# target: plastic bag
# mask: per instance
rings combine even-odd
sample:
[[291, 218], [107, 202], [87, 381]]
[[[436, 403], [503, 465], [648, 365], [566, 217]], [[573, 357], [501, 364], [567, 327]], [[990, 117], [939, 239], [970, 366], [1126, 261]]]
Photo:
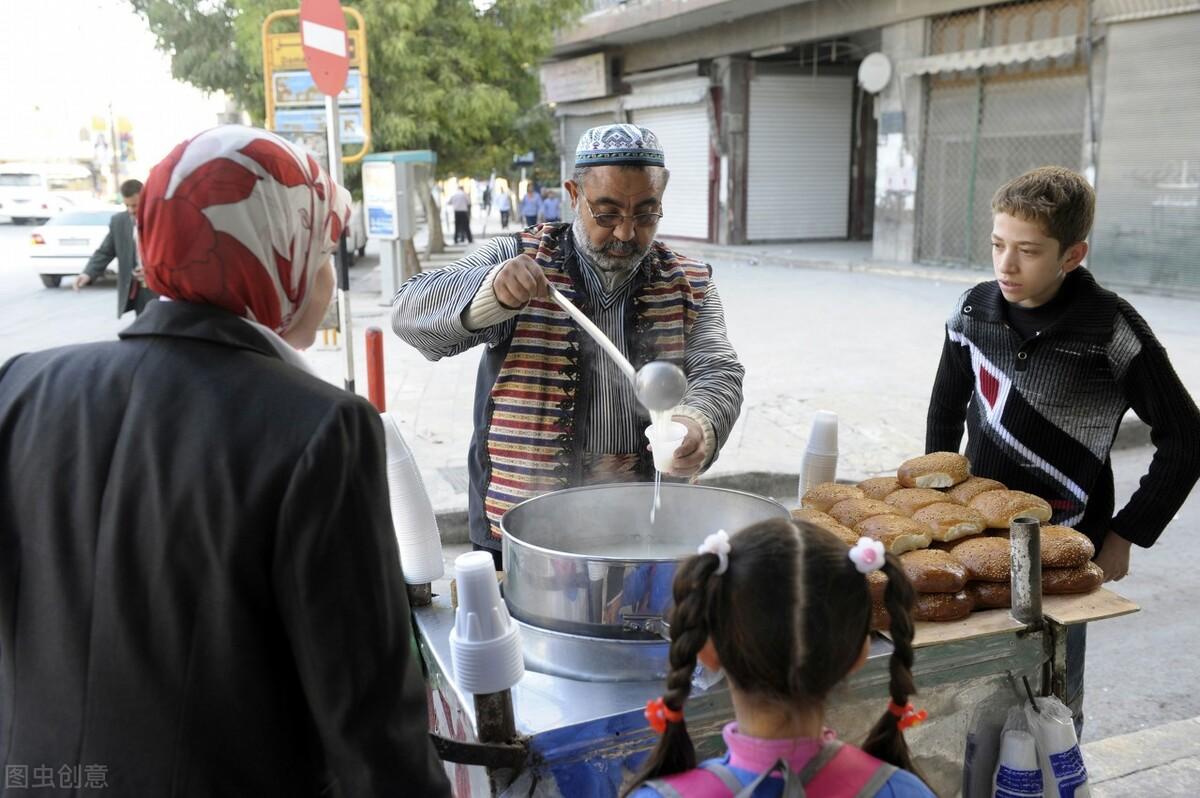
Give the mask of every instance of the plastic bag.
[[[1006, 719], [1006, 709], [992, 705], [984, 705], [977, 708], [972, 714], [968, 728], [964, 758], [962, 789], [963, 798], [993, 798], [993, 779], [1002, 732]], [[1024, 724], [1023, 713], [1020, 722]]]
[[1036, 698], [1038, 711], [1027, 701], [1024, 712], [1025, 718], [1036, 741], [1041, 765], [1045, 795], [1057, 798], [1091, 798], [1087, 772], [1076, 735], [1071, 712], [1061, 701], [1053, 697]]

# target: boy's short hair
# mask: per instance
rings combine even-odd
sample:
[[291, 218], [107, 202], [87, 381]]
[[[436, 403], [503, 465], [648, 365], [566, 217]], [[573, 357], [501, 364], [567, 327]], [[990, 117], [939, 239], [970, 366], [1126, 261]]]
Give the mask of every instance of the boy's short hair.
[[129, 198], [138, 194], [143, 190], [143, 185], [141, 181], [134, 179], [130, 179], [123, 182], [119, 188], [122, 197]]
[[1000, 187], [993, 196], [991, 207], [993, 214], [1002, 213], [1030, 222], [1037, 222], [1047, 235], [1060, 243], [1060, 250], [1086, 240], [1093, 224], [1095, 193], [1083, 176], [1072, 170], [1054, 166], [1044, 166], [1025, 173]]

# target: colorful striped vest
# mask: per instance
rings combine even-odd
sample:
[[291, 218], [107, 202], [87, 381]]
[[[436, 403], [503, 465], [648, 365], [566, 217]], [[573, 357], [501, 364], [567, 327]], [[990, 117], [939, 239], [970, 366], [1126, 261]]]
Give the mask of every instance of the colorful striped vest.
[[[588, 362], [581, 362], [580, 336], [586, 336], [562, 309], [548, 299], [531, 301], [518, 315], [507, 353], [490, 393], [490, 411], [486, 439], [488, 470], [485, 507], [491, 537], [500, 538], [499, 519], [509, 508], [529, 498], [557, 489], [585, 484], [646, 479], [653, 473], [647, 451], [589, 456], [576, 449], [577, 397], [581, 381], [587, 378]], [[711, 277], [708, 265], [677, 255], [656, 241], [639, 268], [628, 337], [630, 360], [635, 368], [657, 358], [683, 363], [687, 338], [701, 307]], [[516, 234], [521, 251], [541, 265], [549, 282], [587, 314], [586, 295], [575, 288], [581, 278], [569, 223], [546, 223]], [[605, 356], [589, 346], [586, 358]]]

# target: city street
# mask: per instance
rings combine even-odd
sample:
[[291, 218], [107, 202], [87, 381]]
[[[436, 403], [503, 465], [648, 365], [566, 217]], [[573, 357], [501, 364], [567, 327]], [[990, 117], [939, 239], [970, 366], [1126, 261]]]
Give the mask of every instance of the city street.
[[[747, 368], [743, 413], [712, 474], [729, 475], [751, 471], [796, 473], [812, 416], [818, 408], [838, 411], [841, 420], [839, 477], [855, 479], [886, 472], [923, 447], [924, 412], [941, 345], [943, 319], [967, 283], [856, 272], [830, 271], [718, 261], [713, 264], [726, 307], [730, 336]], [[1154, 549], [1134, 551], [1132, 573], [1118, 589], [1143, 607], [1142, 613], [1093, 625], [1089, 634], [1087, 739], [1094, 740], [1200, 715], [1200, 697], [1184, 677], [1200, 658], [1200, 618], [1189, 608], [1200, 587], [1200, 572], [1186, 564], [1200, 561], [1200, 498], [1194, 494]], [[370, 255], [352, 269], [358, 391], [367, 392], [363, 331], [368, 324], [384, 327], [388, 408], [401, 422], [438, 511], [462, 509], [470, 408], [478, 350], [432, 364], [388, 332], [387, 308], [380, 305], [377, 259]], [[113, 281], [75, 293], [68, 286], [45, 290], [23, 259], [31, 228], [0, 223], [0, 361], [26, 350], [113, 337], [134, 318], [115, 319]], [[1200, 333], [1194, 326], [1195, 301], [1136, 295], [1130, 297], [1166, 346], [1179, 373], [1194, 395], [1200, 387]], [[1142, 432], [1114, 452], [1118, 505], [1134, 491], [1152, 453]], [[341, 385], [343, 364], [341, 349], [318, 344], [308, 356], [325, 380]], [[425, 266], [447, 264], [463, 249], [454, 247]]]

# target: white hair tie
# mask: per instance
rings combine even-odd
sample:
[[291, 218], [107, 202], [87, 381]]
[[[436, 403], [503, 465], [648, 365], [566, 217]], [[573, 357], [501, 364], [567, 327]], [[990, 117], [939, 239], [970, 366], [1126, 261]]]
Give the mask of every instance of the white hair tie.
[[883, 567], [886, 559], [886, 549], [881, 541], [864, 536], [859, 538], [858, 542], [849, 550], [849, 556], [858, 571], [864, 575]]
[[729, 537], [725, 530], [721, 529], [714, 533], [707, 536], [704, 541], [697, 549], [697, 554], [712, 554], [718, 557], [719, 565], [714, 574], [721, 575], [728, 569], [728, 556], [731, 550]]

